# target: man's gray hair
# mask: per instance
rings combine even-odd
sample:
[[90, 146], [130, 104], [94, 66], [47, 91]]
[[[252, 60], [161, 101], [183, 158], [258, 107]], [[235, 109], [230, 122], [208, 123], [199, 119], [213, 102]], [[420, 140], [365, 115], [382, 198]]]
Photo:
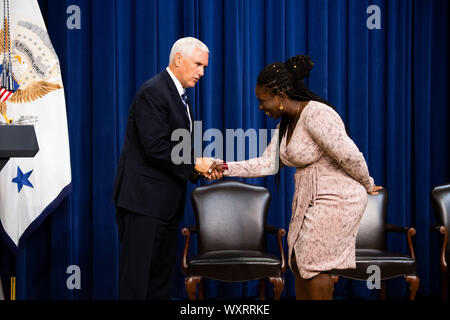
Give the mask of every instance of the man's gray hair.
[[189, 56], [195, 48], [197, 48], [209, 53], [209, 49], [208, 48], [204, 43], [197, 39], [192, 37], [184, 37], [186, 38], [181, 38], [176, 41], [173, 45], [170, 53], [169, 60], [169, 65], [173, 60], [174, 58], [176, 53], [179, 52], [184, 56]]

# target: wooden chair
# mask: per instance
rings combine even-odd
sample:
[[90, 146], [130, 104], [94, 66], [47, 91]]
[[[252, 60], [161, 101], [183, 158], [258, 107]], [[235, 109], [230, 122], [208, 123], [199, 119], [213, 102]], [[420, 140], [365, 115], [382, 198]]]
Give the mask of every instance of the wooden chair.
[[[286, 268], [284, 253], [281, 238], [286, 234], [285, 230], [266, 225], [266, 217], [270, 200], [270, 193], [266, 188], [235, 181], [222, 181], [198, 187], [192, 193], [192, 202], [197, 226], [183, 228], [182, 233], [186, 238], [185, 246], [182, 261], [182, 269], [186, 276], [185, 283], [189, 299], [196, 300], [197, 288], [199, 283], [199, 299], [204, 299], [203, 282], [205, 278], [229, 282], [241, 282], [260, 279], [260, 298], [265, 299], [265, 279], [269, 280], [274, 286], [274, 299], [279, 299], [284, 287], [284, 275]], [[280, 258], [265, 251], [266, 233], [273, 233], [277, 235]], [[198, 235], [198, 254], [188, 260], [190, 238], [193, 233]]]
[[450, 227], [450, 184], [436, 186], [431, 193], [431, 201], [437, 224], [431, 229], [440, 233], [442, 242], [441, 245], [440, 261], [441, 279], [441, 296], [443, 300], [448, 300], [448, 292], [449, 282], [447, 264], [450, 257], [450, 249], [448, 235], [448, 230]]
[[[386, 213], [388, 197], [388, 193], [386, 189], [381, 189], [377, 195], [368, 195], [368, 202], [367, 207], [359, 227], [356, 242], [356, 269], [351, 269], [333, 270], [331, 273], [335, 283], [339, 280], [339, 276], [355, 280], [366, 281], [371, 275], [370, 270], [371, 266], [378, 266], [380, 271], [381, 299], [386, 299], [385, 286], [385, 280], [402, 276], [410, 285], [410, 300], [414, 300], [419, 287], [419, 278], [416, 271], [416, 262], [412, 239], [416, 232], [414, 228], [398, 226], [386, 223]], [[405, 233], [409, 249], [410, 255], [401, 253], [388, 251], [386, 244], [386, 237], [388, 232], [394, 232]]]

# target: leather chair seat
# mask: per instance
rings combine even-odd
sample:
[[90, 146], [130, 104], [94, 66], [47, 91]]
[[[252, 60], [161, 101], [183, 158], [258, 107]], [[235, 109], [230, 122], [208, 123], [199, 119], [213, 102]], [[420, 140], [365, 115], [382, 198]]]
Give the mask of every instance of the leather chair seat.
[[270, 254], [258, 251], [240, 250], [219, 250], [217, 251], [211, 251], [203, 253], [190, 259], [188, 267], [188, 274], [191, 276], [200, 275], [212, 279], [224, 281], [236, 281], [236, 282], [253, 280], [271, 277], [281, 277], [281, 264], [280, 259]]
[[381, 276], [380, 280], [384, 280], [402, 275], [406, 276], [416, 274], [416, 264], [414, 259], [405, 254], [373, 249], [356, 249], [356, 269], [352, 269], [332, 270], [331, 274], [357, 280], [367, 280], [373, 273], [373, 271], [368, 271], [369, 266], [376, 265], [380, 267]]

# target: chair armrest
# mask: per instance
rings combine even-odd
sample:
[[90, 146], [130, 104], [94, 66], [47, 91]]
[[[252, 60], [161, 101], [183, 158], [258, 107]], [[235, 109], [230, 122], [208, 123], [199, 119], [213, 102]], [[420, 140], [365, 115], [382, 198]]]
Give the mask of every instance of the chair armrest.
[[393, 232], [406, 233], [408, 245], [411, 257], [415, 260], [415, 255], [413, 246], [412, 241], [412, 237], [416, 234], [416, 230], [412, 227], [408, 227], [400, 226], [392, 224], [387, 224], [386, 227], [386, 231], [389, 232]]
[[264, 230], [266, 233], [270, 233], [277, 234], [277, 233], [280, 229], [280, 228], [270, 225], [266, 225], [264, 226]]
[[442, 225], [434, 225], [430, 227], [430, 231], [433, 232], [440, 232], [440, 227], [441, 229]]
[[281, 263], [282, 263], [281, 268], [282, 274], [284, 274], [286, 270], [286, 265], [284, 252], [282, 244], [282, 239], [286, 234], [286, 233], [285, 229], [279, 228], [269, 225], [265, 225], [265, 232], [268, 233], [272, 233], [277, 235], [278, 245], [280, 251], [280, 255]]
[[440, 261], [441, 272], [444, 273], [447, 271], [447, 263], [445, 258], [446, 248], [447, 248], [448, 230], [446, 226], [442, 225], [433, 225], [430, 229], [431, 232], [438, 232], [443, 236], [442, 239]]
[[181, 230], [181, 232], [184, 236], [185, 234], [185, 228], [187, 233], [188, 230], [190, 234], [194, 233], [198, 233], [198, 230], [196, 226], [188, 226], [190, 227], [186, 227]]
[[186, 227], [181, 230], [182, 235], [184, 235], [186, 239], [183, 254], [182, 261], [182, 265], [181, 265], [183, 273], [187, 273], [188, 264], [187, 263], [187, 256], [189, 248], [190, 238], [191, 233], [198, 233], [198, 231], [196, 227], [194, 226], [189, 226], [191, 227]]
[[446, 253], [448, 238], [448, 230], [446, 226], [439, 226], [439, 233], [443, 235], [442, 239], [441, 254], [440, 260], [441, 270], [442, 273], [446, 273], [447, 271], [447, 264], [445, 255]]
[[393, 224], [386, 224], [386, 231], [389, 232], [406, 233], [408, 232], [409, 228], [410, 227], [401, 226]]

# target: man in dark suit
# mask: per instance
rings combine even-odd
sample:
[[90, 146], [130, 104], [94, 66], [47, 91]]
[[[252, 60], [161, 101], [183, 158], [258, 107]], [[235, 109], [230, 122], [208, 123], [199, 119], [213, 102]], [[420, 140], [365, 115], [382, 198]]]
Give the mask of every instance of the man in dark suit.
[[[191, 136], [193, 127], [193, 115], [184, 89], [193, 87], [203, 75], [208, 63], [209, 49], [198, 39], [188, 37], [180, 39], [174, 43], [169, 58], [170, 62], [167, 68], [143, 84], [136, 95], [130, 107], [125, 140], [118, 166], [114, 186], [114, 198], [117, 210], [116, 217], [121, 245], [119, 264], [119, 299], [166, 299], [170, 297], [174, 275], [174, 268], [176, 261], [176, 246], [179, 221], [183, 214], [187, 181], [196, 182], [201, 173], [206, 173], [211, 166], [209, 160], [197, 160], [196, 165], [191, 162], [178, 164], [172, 158], [172, 150], [176, 143], [170, 140], [174, 130], [185, 129]], [[194, 154], [191, 148], [191, 158]]]

